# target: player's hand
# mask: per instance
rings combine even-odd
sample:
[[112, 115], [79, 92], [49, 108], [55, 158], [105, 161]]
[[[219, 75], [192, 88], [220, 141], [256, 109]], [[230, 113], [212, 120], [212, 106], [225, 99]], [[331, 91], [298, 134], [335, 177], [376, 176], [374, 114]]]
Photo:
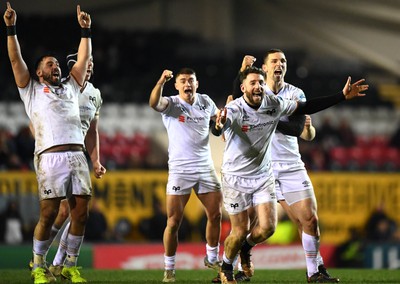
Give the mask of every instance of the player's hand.
[[17, 15], [16, 14], [15, 10], [12, 9], [10, 4], [11, 3], [7, 2], [7, 8], [5, 12], [3, 17], [5, 22], [6, 26], [12, 26], [16, 24]]
[[365, 82], [365, 79], [358, 80], [358, 81], [352, 84], [351, 83], [351, 77], [349, 76], [344, 88], [343, 89], [343, 93], [345, 97], [346, 100], [348, 100], [352, 99], [356, 97], [360, 97], [365, 96], [365, 94], [361, 92], [364, 92], [369, 89], [369, 85], [365, 84], [361, 84]]
[[309, 129], [312, 125], [312, 123], [311, 116], [309, 115], [305, 115], [306, 118], [304, 126], [305, 129]]
[[227, 110], [225, 106], [224, 108], [220, 109], [217, 114], [216, 118], [216, 122], [215, 127], [217, 130], [221, 130], [226, 122], [227, 118]]
[[93, 163], [94, 174], [97, 179], [101, 179], [106, 172], [106, 168], [103, 166], [102, 166], [100, 162], [95, 162], [97, 163]]
[[90, 28], [91, 26], [91, 18], [89, 14], [83, 11], [81, 11], [80, 5], [77, 5], [77, 13], [78, 23], [80, 24], [81, 28]]
[[158, 84], [163, 84], [173, 78], [173, 72], [169, 70], [164, 70], [158, 82]]
[[240, 72], [246, 71], [245, 70], [253, 65], [256, 60], [257, 59], [253, 56], [249, 55], [245, 55], [243, 59], [242, 64], [240, 70]]

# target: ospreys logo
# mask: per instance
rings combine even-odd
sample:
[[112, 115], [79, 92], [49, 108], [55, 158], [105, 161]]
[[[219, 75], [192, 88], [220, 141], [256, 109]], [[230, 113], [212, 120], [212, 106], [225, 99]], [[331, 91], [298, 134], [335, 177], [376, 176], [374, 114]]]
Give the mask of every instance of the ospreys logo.
[[230, 206], [231, 208], [235, 209], [239, 207], [239, 204], [237, 203], [231, 203]]
[[53, 192], [52, 191], [51, 189], [47, 190], [44, 190], [44, 194], [49, 195]]
[[276, 109], [271, 109], [273, 110], [267, 110], [266, 113], [267, 115], [271, 115], [271, 116], [276, 113]]
[[93, 96], [89, 96], [89, 101], [90, 101], [94, 104], [96, 104], [96, 98]]
[[180, 191], [181, 187], [180, 189], [180, 186], [174, 186], [173, 185], [172, 190], [176, 192], [179, 191]]

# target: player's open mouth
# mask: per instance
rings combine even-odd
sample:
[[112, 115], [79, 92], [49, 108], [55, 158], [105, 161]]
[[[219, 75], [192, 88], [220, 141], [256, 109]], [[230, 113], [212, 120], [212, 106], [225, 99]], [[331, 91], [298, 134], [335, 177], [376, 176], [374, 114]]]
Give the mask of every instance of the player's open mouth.
[[276, 75], [282, 75], [282, 70], [277, 70], [273, 73]]
[[193, 94], [192, 93], [192, 90], [188, 89], [189, 90], [184, 90], [185, 93], [189, 95]]

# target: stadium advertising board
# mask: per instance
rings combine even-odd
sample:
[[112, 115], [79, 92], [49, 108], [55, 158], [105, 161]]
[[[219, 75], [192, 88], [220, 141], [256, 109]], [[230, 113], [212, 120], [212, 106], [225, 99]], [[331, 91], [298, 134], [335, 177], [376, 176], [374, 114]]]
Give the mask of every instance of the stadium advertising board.
[[[354, 173], [310, 173], [318, 203], [318, 209], [322, 234], [322, 243], [329, 244], [339, 244], [345, 241], [350, 237], [349, 233], [351, 228], [362, 228], [373, 211], [377, 208], [381, 208], [400, 225], [400, 174]], [[110, 171], [101, 179], [92, 178], [93, 186], [93, 194], [97, 201], [99, 207], [106, 216], [110, 228], [114, 228], [119, 222], [123, 221], [135, 228], [144, 218], [152, 217], [154, 200], [158, 199], [163, 207], [165, 203], [165, 191], [168, 175], [166, 171]], [[5, 205], [5, 201], [9, 196], [24, 198], [31, 196], [29, 200], [30, 206], [21, 206], [22, 214], [31, 218], [37, 214], [37, 206], [33, 206], [32, 199], [37, 197], [37, 185], [34, 173], [30, 172], [1, 172], [0, 177], [0, 207]], [[192, 224], [196, 225], [203, 215], [202, 206], [193, 194], [185, 211], [185, 215]], [[126, 240], [133, 240], [146, 241], [136, 230], [132, 229]], [[29, 210], [36, 210], [35, 212], [29, 212]]]

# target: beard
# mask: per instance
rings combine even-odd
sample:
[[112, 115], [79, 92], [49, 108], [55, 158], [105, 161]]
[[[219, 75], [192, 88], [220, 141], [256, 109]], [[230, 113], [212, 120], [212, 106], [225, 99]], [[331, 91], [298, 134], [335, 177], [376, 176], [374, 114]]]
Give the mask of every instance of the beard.
[[245, 99], [248, 104], [252, 106], [256, 106], [257, 107], [261, 105], [263, 98], [263, 93], [247, 93], [246, 91], [245, 95]]
[[43, 76], [43, 80], [49, 84], [50, 85], [55, 86], [59, 86], [61, 82], [61, 76], [55, 77], [51, 74], [48, 74]]

